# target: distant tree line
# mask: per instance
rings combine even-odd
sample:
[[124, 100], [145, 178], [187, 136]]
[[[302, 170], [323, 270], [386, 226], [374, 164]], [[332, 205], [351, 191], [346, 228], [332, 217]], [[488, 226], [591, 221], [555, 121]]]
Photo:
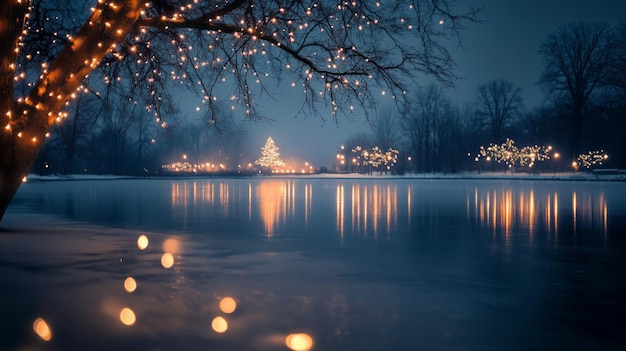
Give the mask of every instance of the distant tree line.
[[604, 166], [615, 168], [626, 168], [626, 140], [623, 135], [626, 128], [626, 20], [615, 28], [603, 23], [576, 23], [560, 29], [542, 42], [538, 51], [543, 60], [543, 71], [538, 81], [545, 94], [545, 101], [539, 106], [528, 110], [524, 105], [521, 89], [506, 79], [492, 80], [478, 86], [475, 99], [466, 106], [455, 106], [440, 86], [432, 85], [420, 89], [410, 98], [410, 106], [403, 112], [381, 112], [371, 122], [373, 135], [359, 135], [346, 140], [346, 147], [377, 145], [385, 149], [392, 147], [400, 150], [399, 164], [405, 171], [426, 172], [455, 172], [477, 169], [475, 154], [482, 145], [499, 144], [508, 139], [515, 140], [521, 144], [550, 146], [559, 153], [549, 169], [571, 170], [571, 162], [589, 150], [602, 149], [609, 157]]
[[[151, 114], [131, 103], [113, 103], [102, 100], [93, 95], [85, 95], [80, 97], [68, 112], [67, 120], [54, 126], [31, 171], [38, 174], [112, 174], [145, 176], [161, 174], [163, 164], [184, 160], [194, 163], [210, 162], [222, 165], [223, 169], [234, 170], [241, 161], [244, 132], [235, 126], [223, 126], [222, 129], [210, 128], [211, 123], [201, 119], [196, 120], [171, 118], [166, 128], [156, 123]], [[169, 115], [176, 116], [178, 111], [171, 110]]]

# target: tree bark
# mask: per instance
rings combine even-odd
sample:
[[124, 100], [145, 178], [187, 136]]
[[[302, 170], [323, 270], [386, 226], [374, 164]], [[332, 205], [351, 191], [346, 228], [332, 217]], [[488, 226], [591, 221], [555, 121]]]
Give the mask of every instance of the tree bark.
[[[15, 115], [13, 95], [14, 89], [15, 64], [18, 54], [17, 48], [28, 8], [27, 1], [22, 4], [15, 1], [7, 1], [0, 4], [0, 56], [2, 60], [0, 64], [0, 193], [0, 221], [7, 207], [20, 185], [25, 174], [24, 169], [31, 166], [36, 156], [28, 155], [21, 156], [21, 152], [28, 152], [29, 150], [22, 150], [24, 145], [16, 140], [16, 133], [11, 128], [11, 123]], [[29, 165], [26, 158], [33, 158]]]

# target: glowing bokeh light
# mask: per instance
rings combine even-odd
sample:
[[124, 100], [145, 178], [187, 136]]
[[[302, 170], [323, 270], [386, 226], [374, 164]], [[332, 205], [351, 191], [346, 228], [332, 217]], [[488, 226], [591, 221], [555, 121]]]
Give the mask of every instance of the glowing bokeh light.
[[237, 304], [233, 297], [225, 297], [221, 299], [219, 303], [219, 307], [221, 311], [228, 314], [232, 313], [236, 310]]
[[213, 330], [218, 333], [222, 333], [226, 332], [228, 328], [228, 324], [225, 318], [224, 318], [220, 316], [216, 316], [212, 321], [211, 325]]
[[295, 351], [306, 351], [311, 349], [313, 345], [313, 338], [305, 333], [296, 333], [286, 336], [285, 343], [288, 348]]
[[42, 340], [47, 341], [51, 340], [52, 336], [52, 333], [50, 328], [47, 323], [43, 318], [39, 317], [34, 321], [33, 325], [33, 329], [34, 331]]
[[164, 268], [168, 269], [172, 267], [174, 264], [174, 257], [171, 253], [167, 252], [168, 253], [164, 253], [161, 258], [161, 264]]
[[140, 250], [144, 250], [148, 247], [149, 243], [149, 240], [147, 236], [143, 234], [139, 236], [137, 240], [137, 246]]
[[135, 291], [137, 287], [137, 285], [136, 280], [132, 277], [127, 277], [124, 281], [124, 288], [126, 292], [131, 293]]
[[133, 325], [136, 321], [136, 316], [133, 310], [127, 307], [124, 307], [121, 311], [119, 317], [121, 322], [125, 325], [129, 326]]
[[164, 241], [163, 246], [163, 251], [165, 252], [172, 253], [174, 254], [179, 252], [180, 248], [180, 243], [178, 239], [174, 238], [169, 238]]

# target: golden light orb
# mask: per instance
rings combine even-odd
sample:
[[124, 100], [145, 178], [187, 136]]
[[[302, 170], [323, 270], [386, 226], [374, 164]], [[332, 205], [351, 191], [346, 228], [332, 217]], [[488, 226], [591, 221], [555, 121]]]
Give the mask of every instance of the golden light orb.
[[212, 321], [211, 325], [213, 330], [218, 333], [222, 333], [226, 332], [228, 328], [228, 324], [224, 317], [218, 316], [216, 316]]
[[286, 336], [285, 343], [288, 348], [295, 351], [306, 351], [311, 349], [313, 345], [313, 338], [305, 333], [296, 333]]
[[137, 287], [137, 285], [136, 280], [132, 277], [127, 277], [124, 281], [124, 288], [126, 292], [131, 293], [135, 291]]
[[148, 247], [149, 243], [149, 240], [147, 236], [143, 234], [142, 234], [138, 237], [137, 242], [137, 246], [140, 250], [144, 250]]
[[236, 310], [237, 304], [233, 297], [225, 297], [221, 299], [219, 303], [219, 307], [221, 311], [228, 314], [232, 313]]
[[170, 253], [164, 253], [161, 258], [161, 265], [165, 268], [167, 269], [171, 268], [174, 264], [174, 256]]
[[52, 333], [50, 328], [47, 323], [43, 318], [39, 317], [34, 321], [33, 325], [33, 329], [36, 334], [43, 340], [46, 341], [50, 341], [52, 337]]
[[125, 325], [129, 326], [133, 325], [136, 321], [136, 316], [133, 310], [128, 307], [124, 307], [121, 311], [119, 317], [121, 322]]

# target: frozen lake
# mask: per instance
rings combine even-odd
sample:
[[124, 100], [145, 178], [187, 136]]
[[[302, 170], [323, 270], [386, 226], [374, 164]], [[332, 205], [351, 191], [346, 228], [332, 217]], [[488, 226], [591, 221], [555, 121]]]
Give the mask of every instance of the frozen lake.
[[[23, 184], [0, 226], [0, 350], [288, 350], [286, 339], [291, 333], [306, 333], [293, 338], [307, 349], [307, 336], [313, 340], [312, 350], [626, 350], [626, 183], [557, 181], [276, 178], [246, 179], [186, 179], [47, 181]], [[132, 276], [137, 289], [125, 291], [125, 280]], [[144, 234], [150, 243], [143, 251], [139, 247]]]

